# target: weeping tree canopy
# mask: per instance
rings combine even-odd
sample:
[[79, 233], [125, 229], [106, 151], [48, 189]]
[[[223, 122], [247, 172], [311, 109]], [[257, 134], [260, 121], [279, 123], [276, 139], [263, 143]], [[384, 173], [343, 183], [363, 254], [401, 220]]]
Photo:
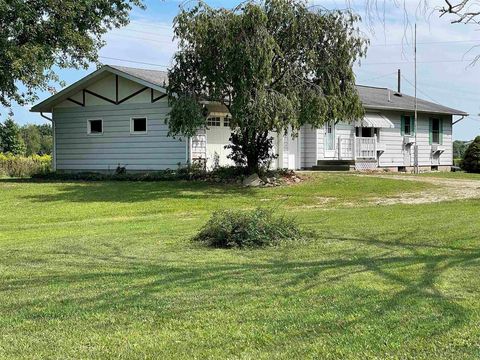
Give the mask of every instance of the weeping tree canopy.
[[263, 2], [246, 2], [233, 9], [214, 9], [201, 2], [188, 9], [183, 8], [175, 19], [174, 32], [179, 42], [179, 49], [174, 58], [174, 66], [169, 72], [168, 96], [172, 109], [169, 115], [170, 135], [193, 136], [199, 128], [206, 126], [206, 114], [202, 106], [206, 101], [220, 102], [228, 109], [230, 116], [232, 158], [240, 165], [246, 165], [250, 171], [255, 171], [274, 155], [264, 152], [270, 148], [273, 140], [269, 134], [273, 131], [281, 133], [290, 128], [295, 134], [304, 123], [319, 127], [329, 120], [354, 120], [363, 115], [363, 108], [355, 88], [355, 79], [352, 66], [357, 59], [365, 55], [367, 40], [360, 36], [356, 23], [360, 19], [351, 12], [329, 11], [311, 9], [303, 2], [291, 0], [267, 0]]

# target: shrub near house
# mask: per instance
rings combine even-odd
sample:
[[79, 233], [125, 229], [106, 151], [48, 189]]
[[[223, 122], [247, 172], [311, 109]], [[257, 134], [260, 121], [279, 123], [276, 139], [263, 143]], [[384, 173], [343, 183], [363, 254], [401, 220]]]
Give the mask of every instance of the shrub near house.
[[475, 173], [480, 173], [480, 136], [477, 136], [473, 142], [469, 146], [465, 152], [462, 163], [462, 167], [465, 171]]
[[17, 155], [0, 153], [0, 176], [19, 177], [29, 177], [35, 174], [44, 174], [50, 171], [51, 167], [52, 159], [50, 155], [33, 155], [28, 157]]

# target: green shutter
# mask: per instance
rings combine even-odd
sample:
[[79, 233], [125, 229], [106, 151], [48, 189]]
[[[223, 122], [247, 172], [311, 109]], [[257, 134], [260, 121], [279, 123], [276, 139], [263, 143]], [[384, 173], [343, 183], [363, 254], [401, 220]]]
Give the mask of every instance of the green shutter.
[[439, 119], [439, 144], [442, 145], [443, 145], [443, 119]]
[[401, 115], [401, 128], [400, 126], [401, 135], [404, 136], [405, 132], [405, 116], [403, 115]]
[[415, 121], [414, 117], [410, 117], [410, 123], [411, 135], [413, 135], [414, 137], [415, 133]]
[[432, 120], [433, 119], [429, 118], [429, 144], [431, 145], [433, 141], [432, 126]]

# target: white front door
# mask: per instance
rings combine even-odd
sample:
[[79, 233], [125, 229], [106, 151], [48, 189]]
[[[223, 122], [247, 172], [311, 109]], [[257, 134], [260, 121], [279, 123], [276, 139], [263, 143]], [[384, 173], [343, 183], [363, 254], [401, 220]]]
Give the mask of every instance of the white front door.
[[325, 122], [324, 131], [324, 157], [327, 158], [334, 158], [335, 156], [335, 126], [334, 121], [330, 121], [326, 123]]
[[290, 133], [289, 134], [284, 136], [284, 140], [283, 157], [284, 158], [283, 165], [284, 168], [293, 169], [297, 169], [297, 146], [298, 148], [297, 138], [292, 139], [292, 137]]

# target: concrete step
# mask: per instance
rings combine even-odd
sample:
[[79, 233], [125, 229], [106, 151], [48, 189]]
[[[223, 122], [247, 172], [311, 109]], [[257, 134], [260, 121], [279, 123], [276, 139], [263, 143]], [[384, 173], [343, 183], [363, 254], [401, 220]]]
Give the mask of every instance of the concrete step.
[[331, 159], [333, 160], [317, 160], [317, 166], [321, 166], [328, 165], [328, 166], [333, 165], [347, 166], [348, 165], [355, 165], [355, 160], [335, 160]]
[[317, 171], [349, 171], [351, 170], [351, 166], [347, 164], [348, 165], [334, 165], [328, 164], [330, 165], [317, 165], [312, 167], [311, 169]]

